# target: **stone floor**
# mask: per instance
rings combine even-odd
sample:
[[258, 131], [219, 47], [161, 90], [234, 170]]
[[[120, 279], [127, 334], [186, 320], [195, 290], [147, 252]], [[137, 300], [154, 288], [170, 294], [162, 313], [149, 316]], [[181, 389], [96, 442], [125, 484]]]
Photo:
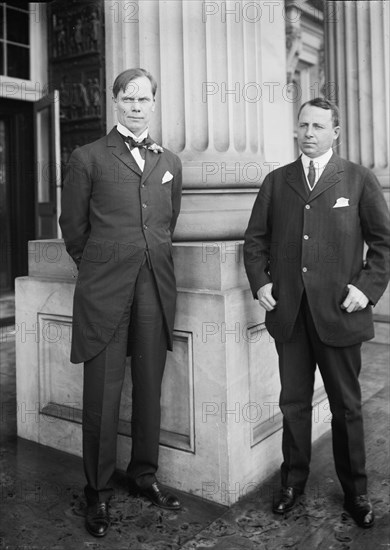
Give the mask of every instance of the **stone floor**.
[[1, 363], [0, 474], [1, 481], [0, 518], [0, 549], [19, 550], [189, 550], [193, 549], [238, 550], [244, 549], [269, 550], [291, 549], [296, 550], [383, 550], [390, 547], [389, 508], [389, 348], [381, 344], [364, 344], [364, 366], [361, 378], [363, 389], [364, 412], [367, 447], [367, 466], [370, 482], [370, 491], [376, 510], [376, 526], [368, 531], [358, 528], [342, 508], [342, 496], [333, 465], [330, 434], [323, 435], [313, 446], [312, 469], [306, 493], [295, 510], [283, 517], [274, 516], [271, 511], [272, 499], [279, 486], [279, 477], [276, 472], [270, 479], [229, 509], [186, 494], [180, 494], [184, 508], [176, 513], [159, 510], [144, 500], [130, 497], [126, 493], [122, 476], [119, 472], [115, 478], [116, 497], [111, 502], [112, 527], [105, 539], [95, 539], [84, 530], [84, 505], [82, 489], [84, 483], [81, 459], [19, 438], [16, 434], [16, 420], [19, 409], [16, 402], [15, 373], [15, 353], [12, 327], [1, 327], [0, 352]]

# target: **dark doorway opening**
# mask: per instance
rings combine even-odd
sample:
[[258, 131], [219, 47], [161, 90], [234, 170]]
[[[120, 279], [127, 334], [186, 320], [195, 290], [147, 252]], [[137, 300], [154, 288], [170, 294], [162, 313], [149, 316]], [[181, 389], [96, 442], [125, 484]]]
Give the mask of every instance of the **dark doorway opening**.
[[0, 265], [0, 289], [2, 293], [13, 290], [15, 277], [27, 275], [28, 271], [28, 254], [27, 245], [29, 240], [33, 240], [35, 235], [34, 144], [33, 104], [29, 102], [7, 99], [0, 99]]

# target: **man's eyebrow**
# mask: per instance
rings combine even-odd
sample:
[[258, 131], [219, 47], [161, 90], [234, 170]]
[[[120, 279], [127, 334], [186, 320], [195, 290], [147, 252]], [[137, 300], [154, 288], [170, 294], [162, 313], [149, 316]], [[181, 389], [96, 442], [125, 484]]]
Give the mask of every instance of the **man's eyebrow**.
[[150, 98], [145, 96], [146, 97], [142, 96], [137, 97], [136, 95], [128, 94], [129, 95], [124, 95], [123, 94], [122, 99], [131, 99], [146, 100], [150, 100]]

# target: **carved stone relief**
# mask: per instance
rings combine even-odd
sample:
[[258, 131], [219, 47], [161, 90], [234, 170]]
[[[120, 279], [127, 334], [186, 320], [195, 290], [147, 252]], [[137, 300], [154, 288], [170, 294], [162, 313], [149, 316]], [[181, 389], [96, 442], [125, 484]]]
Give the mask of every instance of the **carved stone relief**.
[[300, 10], [298, 6], [290, 1], [286, 1], [285, 5], [286, 13], [286, 45], [287, 67], [287, 84], [293, 83], [295, 71], [299, 61], [302, 48], [302, 38], [301, 23]]
[[74, 148], [97, 139], [106, 133], [105, 116], [105, 66], [104, 43], [104, 8], [102, 0], [90, 0], [72, 1], [56, 0], [50, 4], [49, 15], [49, 60], [50, 88], [59, 90], [60, 98], [61, 162], [65, 164]]

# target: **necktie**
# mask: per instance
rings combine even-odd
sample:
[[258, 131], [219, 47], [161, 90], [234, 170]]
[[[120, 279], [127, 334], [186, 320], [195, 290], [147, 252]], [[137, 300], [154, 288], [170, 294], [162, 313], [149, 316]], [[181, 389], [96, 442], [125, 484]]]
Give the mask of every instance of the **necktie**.
[[311, 160], [309, 164], [308, 176], [308, 180], [311, 190], [314, 186], [315, 182], [315, 176], [316, 176], [314, 164], [312, 160]]
[[126, 140], [129, 144], [131, 148], [137, 147], [141, 149], [142, 148], [146, 148], [153, 143], [151, 139], [148, 137], [144, 138], [143, 140], [139, 142], [134, 140], [132, 137], [128, 136], [124, 136], [125, 142]]
[[132, 137], [121, 134], [122, 138], [129, 144], [130, 148], [130, 150], [134, 148], [138, 148], [141, 156], [144, 160], [146, 155], [145, 153], [145, 149], [147, 149], [149, 145], [153, 145], [153, 141], [148, 137], [144, 138], [143, 140], [139, 142], [135, 141]]

